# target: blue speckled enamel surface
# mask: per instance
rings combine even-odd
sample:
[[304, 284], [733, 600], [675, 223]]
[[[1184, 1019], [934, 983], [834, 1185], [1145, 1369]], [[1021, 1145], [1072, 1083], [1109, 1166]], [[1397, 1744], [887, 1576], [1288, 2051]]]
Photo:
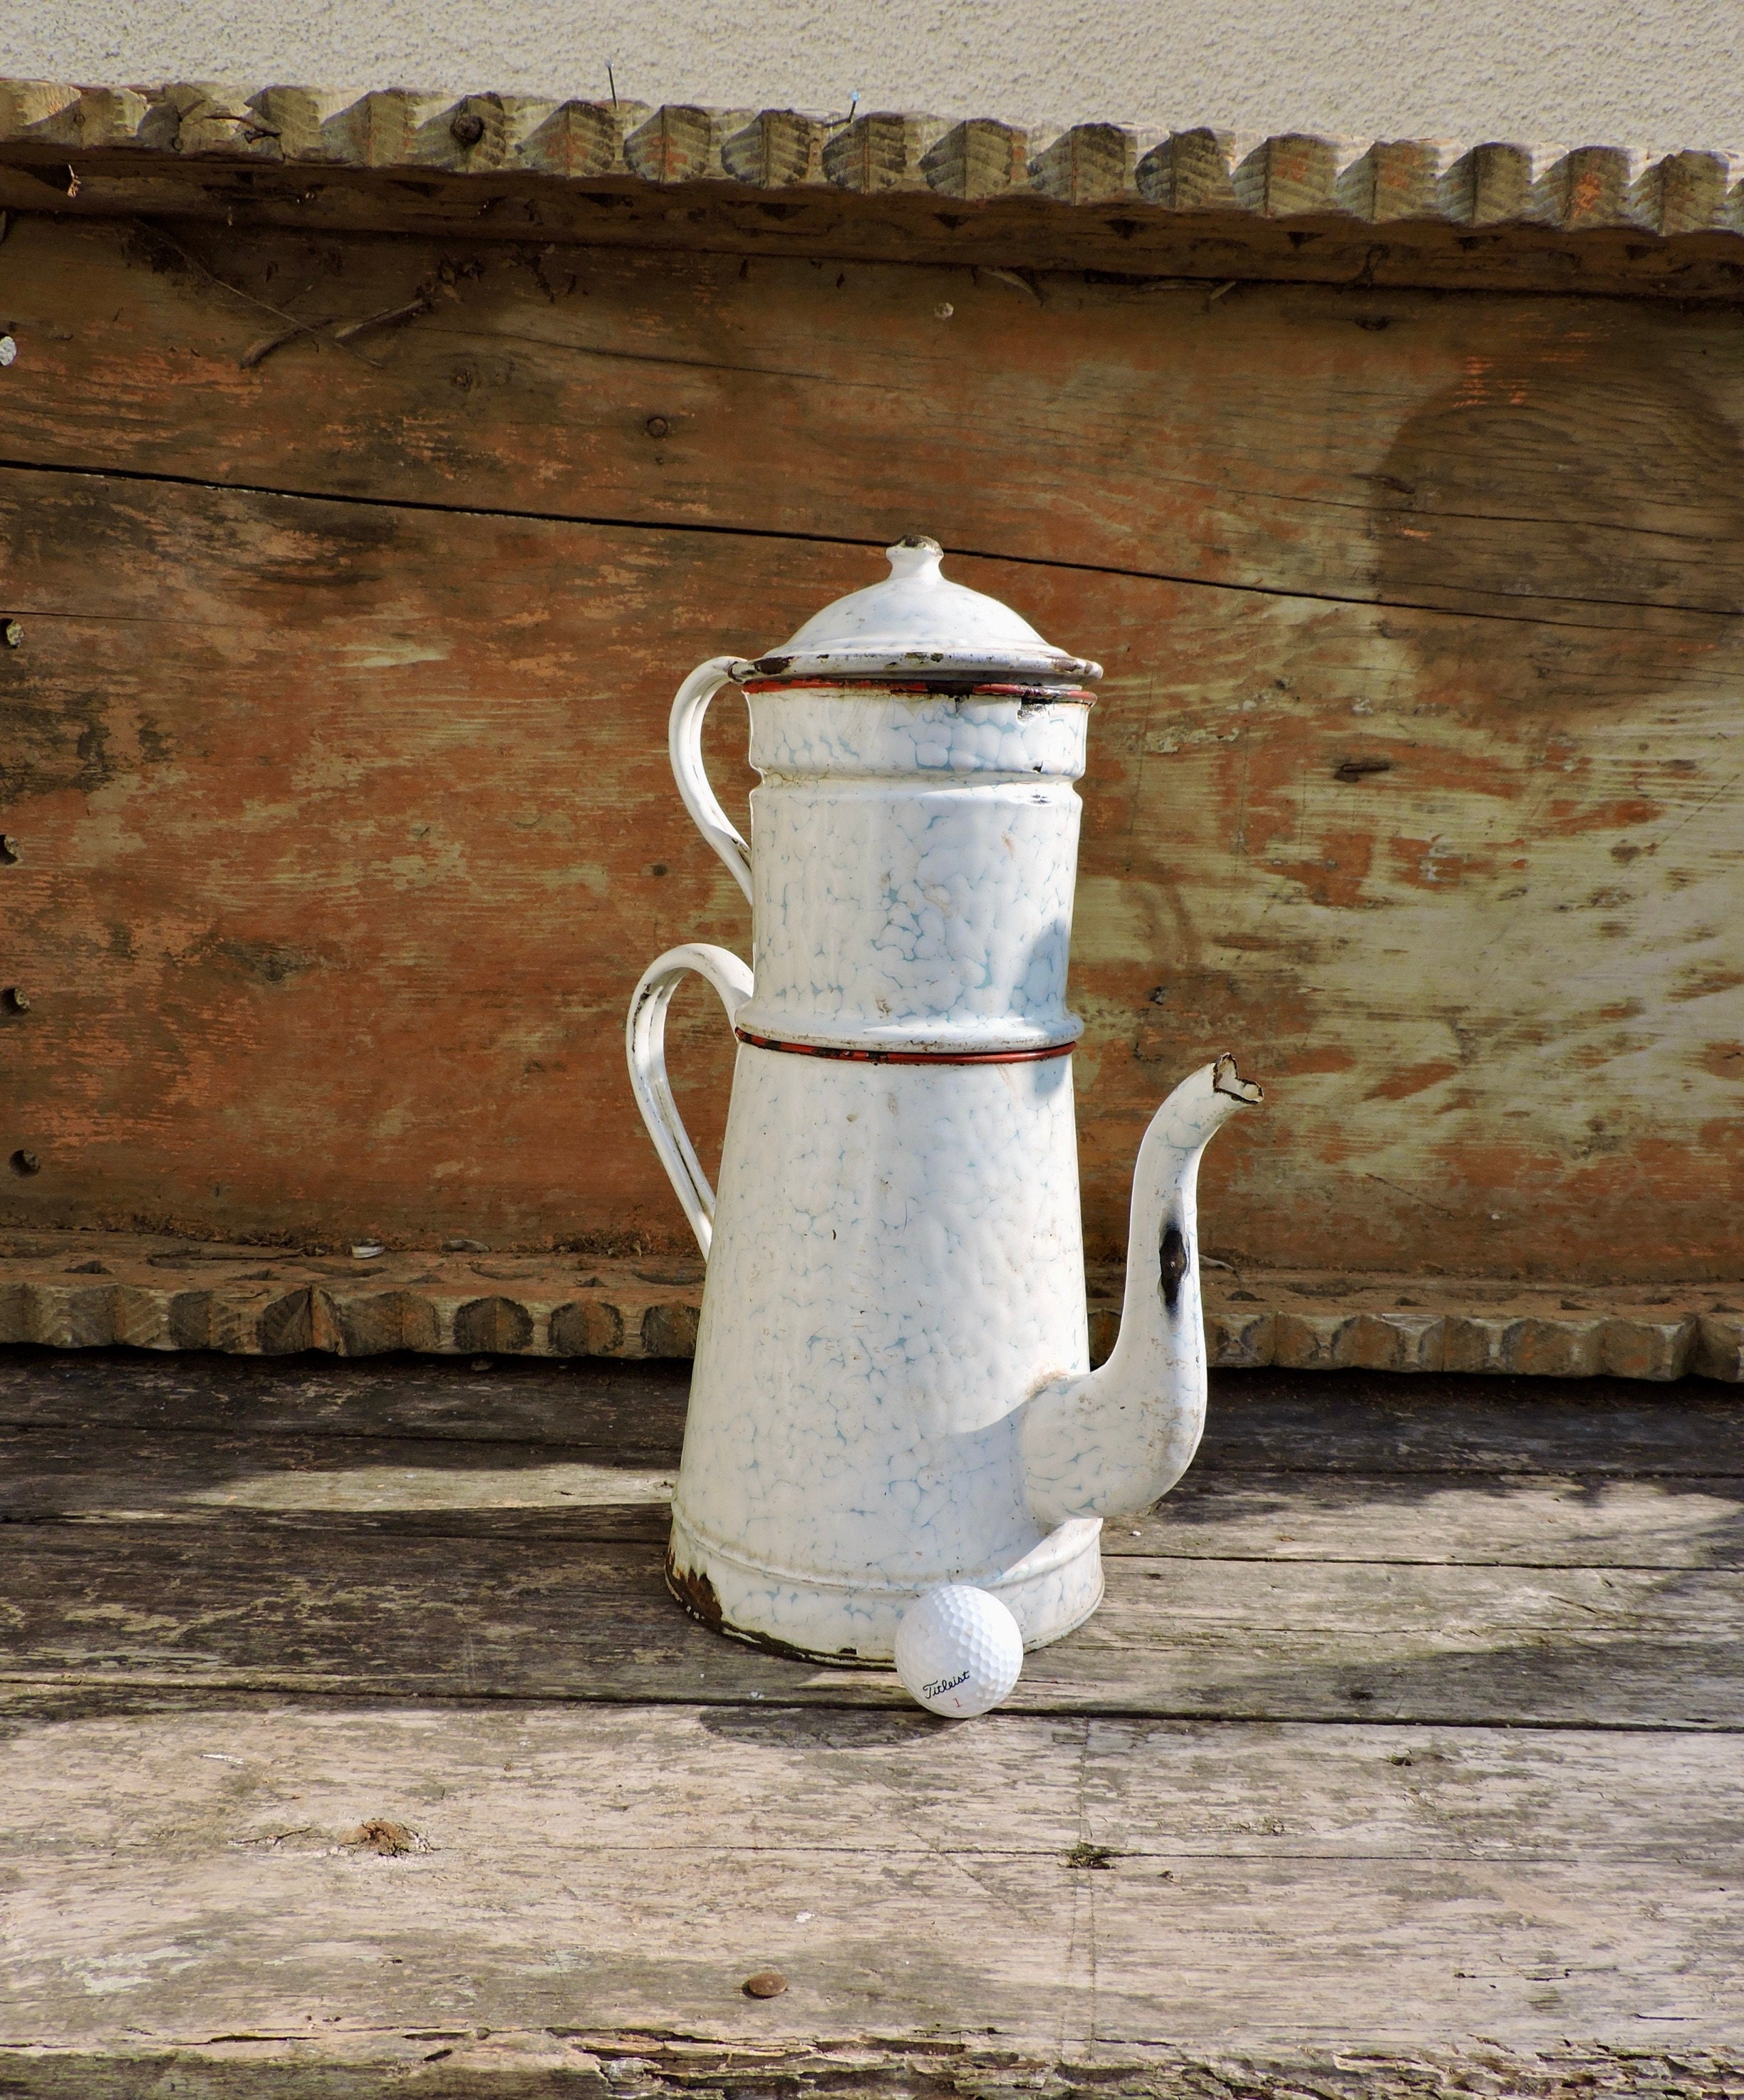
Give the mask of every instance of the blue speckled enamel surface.
[[[753, 983], [742, 999], [743, 967], [715, 950], [681, 949], [650, 967], [632, 1008], [630, 1063], [641, 1103], [709, 1256], [671, 1549], [675, 1587], [725, 1630], [842, 1661], [888, 1660], [903, 1610], [937, 1583], [966, 1582], [999, 1595], [1034, 1648], [1080, 1625], [1101, 1599], [1100, 1520], [1162, 1493], [1190, 1459], [1203, 1420], [1205, 1378], [1192, 1188], [1203, 1145], [1250, 1090], [1218, 1063], [1185, 1082], [1152, 1123], [1136, 1180], [1127, 1303], [1116, 1358], [1089, 1373], [1071, 1057], [1035, 1057], [1079, 1033], [1065, 1000], [1088, 708], [1082, 699], [916, 692], [860, 686], [752, 690]], [[717, 1194], [711, 1204], [665, 1092], [659, 1030], [675, 972], [709, 973], [744, 1035], [827, 1051], [929, 1055], [938, 1061], [888, 1064], [743, 1044], [738, 1055]], [[709, 666], [679, 695], [673, 743], [682, 783], [700, 747], [695, 712], [720, 680]], [[744, 879], [738, 842], [699, 776], [686, 796], [722, 858]], [[1155, 1251], [1172, 1228], [1178, 1270], [1163, 1297]]]

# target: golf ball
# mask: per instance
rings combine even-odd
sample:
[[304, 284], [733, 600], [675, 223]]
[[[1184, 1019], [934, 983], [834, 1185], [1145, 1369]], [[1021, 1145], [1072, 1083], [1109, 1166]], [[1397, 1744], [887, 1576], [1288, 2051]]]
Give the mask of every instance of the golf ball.
[[1022, 1665], [1022, 1638], [1014, 1616], [998, 1597], [969, 1585], [941, 1585], [925, 1594], [903, 1616], [895, 1638], [895, 1665], [901, 1683], [918, 1703], [934, 1713], [951, 1718], [968, 1718], [987, 1713], [1001, 1703], [1016, 1686]]

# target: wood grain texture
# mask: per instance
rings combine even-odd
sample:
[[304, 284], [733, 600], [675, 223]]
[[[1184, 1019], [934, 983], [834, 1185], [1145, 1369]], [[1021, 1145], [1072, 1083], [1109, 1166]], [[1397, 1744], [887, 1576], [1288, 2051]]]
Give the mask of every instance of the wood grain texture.
[[[907, 1697], [890, 1672], [804, 1669], [753, 1651], [723, 1656], [721, 1640], [680, 1614], [664, 1588], [662, 1544], [523, 1534], [451, 1538], [327, 1521], [316, 1557], [283, 1528], [157, 1524], [128, 1519], [18, 1527], [8, 1542], [8, 1590], [0, 1626], [0, 1685], [9, 1689], [121, 1681], [157, 1690], [441, 1699], [691, 1701], [902, 1708]], [[1105, 1604], [1084, 1630], [1031, 1658], [1011, 1709], [1330, 1722], [1360, 1717], [1428, 1724], [1568, 1725], [1737, 1730], [1744, 1727], [1744, 1573], [1305, 1564], [1282, 1573], [1260, 1564], [1111, 1558]]]
[[[341, 239], [24, 219], [5, 244], [17, 362], [7, 371], [7, 460], [480, 509], [794, 535], [882, 548], [924, 518], [948, 548], [1335, 598], [1392, 602], [1642, 632], [1636, 649], [1723, 644], [1743, 599], [1737, 311], [1684, 312], [1616, 300], [1461, 299], [1381, 289], [1244, 285], [1212, 302], [1203, 286], [1071, 270], [1030, 280], [956, 269], [615, 252], [581, 243], [506, 251], [471, 240]], [[746, 598], [713, 608], [740, 644], [770, 645], [776, 606]], [[1604, 674], [1603, 656], [1521, 687], [1538, 710]], [[314, 331], [243, 367], [288, 314]], [[400, 319], [337, 349], [329, 332], [384, 314]]]
[[[500, 1358], [466, 1363], [413, 1357], [342, 1362], [311, 1354], [280, 1359], [0, 1347], [0, 1427], [77, 1432], [108, 1439], [123, 1431], [557, 1444], [590, 1462], [669, 1468], [682, 1444], [689, 1374], [682, 1362]], [[1340, 1372], [1336, 1377], [1266, 1370], [1216, 1372], [1198, 1466], [1221, 1473], [1437, 1477], [1539, 1476], [1598, 1483], [1744, 1478], [1744, 1412], [1729, 1392], [1695, 1382], [1664, 1389], [1609, 1378], [1548, 1387], [1537, 1380]]]
[[[475, 1696], [901, 1705], [889, 1672], [817, 1670], [722, 1643], [676, 1611], [660, 1582], [664, 1497], [682, 1435], [682, 1386], [664, 1366], [257, 1364], [15, 1351], [0, 1358], [8, 1579], [0, 1620], [0, 1679], [27, 1705], [50, 1688], [453, 1699]], [[1555, 1402], [1468, 1397], [1458, 1381], [1304, 1378], [1225, 1374], [1189, 1491], [1110, 1537], [1109, 1598], [1089, 1627], [1031, 1658], [1017, 1698], [1028, 1710], [1662, 1727], [1740, 1725], [1738, 1511], [1744, 1425], [1734, 1408], [1595, 1382]]]
[[[745, 942], [741, 903], [679, 811], [664, 761], [664, 713], [676, 677], [703, 655], [766, 643], [877, 568], [876, 547], [921, 523], [961, 548], [952, 569], [1110, 666], [1093, 728], [1073, 997], [1089, 1022], [1077, 1070], [1092, 1255], [1119, 1252], [1129, 1162], [1148, 1110], [1182, 1070], [1233, 1044], [1272, 1086], [1273, 1108], [1212, 1155], [1208, 1244], [1240, 1274], [1322, 1269], [1333, 1244], [1362, 1272], [1641, 1286], [1739, 1275], [1744, 969], [1737, 954], [1732, 731], [1742, 670], [1738, 317], [1630, 305], [1279, 287], [1211, 301], [1189, 288], [698, 257], [226, 235], [32, 221], [5, 245], [16, 341], [0, 496], [0, 588], [21, 639], [0, 655], [7, 981], [31, 1002], [1, 1017], [10, 1084], [0, 1218], [323, 1244], [475, 1238], [499, 1250], [678, 1253], [683, 1226], [637, 1127], [616, 1048], [624, 1001], [643, 961], [678, 938]], [[1254, 1305], [1226, 1329], [1232, 1361], [1737, 1376], [1741, 1335], [1724, 1290], [1611, 1341], [1603, 1308], [1556, 1304], [1451, 1330], [1434, 1307]], [[509, 1281], [435, 1306], [385, 1291], [330, 1323], [347, 1346], [545, 1348], [557, 1304], [523, 1305]], [[301, 1348], [325, 1315], [265, 1285], [258, 1299], [139, 1308], [140, 1339]], [[718, 1138], [728, 1046], [700, 999], [680, 1004], [674, 1063], [706, 1152]], [[650, 1299], [622, 1334], [576, 1315], [567, 1346], [637, 1349]], [[73, 1338], [102, 1312], [31, 1308], [9, 1331]], [[747, 783], [726, 705], [712, 747], [730, 801]], [[268, 306], [328, 330], [377, 321], [343, 349], [284, 329]]]
[[1490, 2038], [1438, 2047], [1259, 2050], [1101, 2044], [1062, 2056], [1001, 2048], [996, 2040], [824, 2037], [766, 2043], [748, 2036], [710, 2042], [625, 2029], [583, 2030], [347, 2027], [339, 2015], [322, 2033], [300, 2036], [293, 2050], [279, 2037], [8, 2051], [5, 2061], [15, 2092], [51, 2100], [132, 2100], [143, 2079], [192, 2080], [213, 2100], [269, 2094], [278, 2100], [355, 2092], [360, 2080], [394, 2080], [391, 2091], [451, 2097], [503, 2093], [518, 2100], [616, 2100], [712, 2092], [755, 2096], [775, 2087], [795, 2095], [1047, 2093], [1064, 2100], [1093, 2083], [1151, 2100], [1198, 2100], [1229, 2090], [1283, 2100], [1308, 2091], [1319, 2100], [1411, 2100], [1500, 2089], [1540, 2100], [1661, 2093], [1671, 2086], [1697, 2100], [1733, 2100], [1744, 2081], [1737, 2051], [1722, 2046], [1549, 2044], [1538, 2049], [1509, 2049]]
[[[4, 1582], [0, 2078], [29, 2096], [129, 2096], [145, 2081], [275, 2100], [377, 2090], [625, 2100], [654, 2093], [1072, 2093], [1403, 2100], [1406, 2093], [1732, 2093], [1744, 2076], [1737, 1998], [1737, 1560], [1740, 1414], [1709, 1396], [1596, 1381], [1536, 1404], [1449, 1379], [1225, 1373], [1190, 1483], [1110, 1555], [1110, 1600], [1084, 1633], [1030, 1659], [1018, 1702], [984, 1722], [946, 1727], [898, 1701], [884, 1671], [826, 1671], [732, 1646], [684, 1619], [658, 1584], [658, 1484], [677, 1446], [678, 1386], [663, 1365], [355, 1364], [11, 1352], [0, 1356]], [[788, 1988], [755, 2002], [741, 1983], [773, 1965]]]
[[[1672, 2018], [1708, 2047], [1744, 2042], [1727, 1967], [1740, 1951], [1723, 1895], [1737, 1869], [1737, 1767], [1718, 1740], [1243, 1728], [1021, 1719], [951, 1732], [916, 1716], [549, 1710], [399, 1716], [368, 1706], [273, 1713], [237, 1710], [39, 1723], [11, 1731], [7, 1861], [16, 1931], [11, 2019], [42, 2040], [86, 2048], [127, 2020], [141, 2040], [199, 2042], [228, 2025], [288, 2041], [325, 2027], [425, 2030], [429, 2045], [480, 2040], [479, 2028], [654, 2030], [749, 2045], [823, 2036], [977, 2033], [982, 2046], [1095, 2058], [1166, 2043], [1274, 2049], [1446, 2045], [1481, 2032], [1506, 2046], [1640, 2042], [1645, 2016]], [[419, 1848], [388, 1860], [346, 1846], [344, 1835], [369, 1815], [400, 1820]], [[741, 1976], [775, 1965], [790, 1988], [766, 2010], [743, 1998]], [[1075, 1844], [1106, 1846], [1114, 1864], [1093, 1876], [1069, 1864]], [[76, 1834], [60, 1824], [68, 1787], [91, 1804]]]
[[[868, 571], [863, 554], [795, 542], [650, 533], [15, 472], [0, 489], [27, 640], [0, 668], [12, 724], [9, 960], [33, 1005], [11, 1021], [13, 1140], [43, 1167], [5, 1185], [9, 1221], [351, 1240], [477, 1236], [496, 1246], [677, 1248], [682, 1227], [635, 1123], [616, 1048], [623, 1003], [643, 959], [680, 937], [744, 942], [741, 907], [673, 805], [660, 732], [670, 670], [722, 646], [722, 607], [753, 604], [772, 633]], [[1613, 634], [1593, 634], [1585, 662], [1602, 681], [1574, 712], [1522, 713], [1468, 687], [1423, 701], [1424, 666], [1475, 674], [1501, 624], [989, 562], [956, 568], [1113, 659], [1089, 780], [1075, 989], [1090, 1027], [1078, 1066], [1091, 1250], [1119, 1249], [1128, 1165], [1149, 1109], [1179, 1072], [1230, 1043], [1274, 1086], [1274, 1110], [1212, 1158], [1206, 1211], [1212, 1249], [1239, 1267], [1309, 1268], [1340, 1233], [1369, 1267], [1649, 1281], [1737, 1270], [1739, 1123], [1730, 1060], [1740, 1035], [1724, 766], [1731, 675], [1698, 651], [1653, 699]], [[674, 1057], [705, 1149], [717, 1143], [729, 1046], [699, 1001], [680, 1016]], [[1348, 786], [1338, 775], [1353, 751], [1391, 769]]]
[[121, 89], [0, 81], [0, 203], [23, 210], [162, 214], [319, 229], [428, 229], [459, 223], [500, 240], [575, 235], [658, 245], [1005, 262], [1153, 268], [1163, 258], [1212, 281], [1234, 267], [1274, 277], [1340, 281], [1627, 288], [1660, 295], [1736, 297], [1741, 195], [1735, 157], [1687, 151], [1659, 157], [1624, 146], [1555, 146], [1243, 135], [1204, 126], [1156, 135], [1105, 121], [1030, 131], [984, 117], [956, 124], [920, 112], [804, 112], [541, 99], [488, 92], [453, 95], [182, 83]]
[[[1739, 1414], [1708, 1396], [1593, 1380], [1548, 1401], [1441, 1379], [1223, 1374], [1201, 1466], [1110, 1560], [1110, 1597], [1089, 1628], [1030, 1659], [1018, 1703], [977, 1724], [941, 1725], [893, 1696], [887, 1673], [824, 1671], [725, 1643], [684, 1618], [660, 1590], [652, 1518], [680, 1424], [668, 1366], [245, 1360], [0, 1352], [3, 1665], [0, 2077], [33, 2100], [174, 2088], [280, 2099], [376, 2090], [623, 2100], [685, 2093], [987, 2096], [1116, 2089], [1163, 2100], [1397, 2100], [1433, 2093], [1733, 2095], [1744, 2079], [1737, 2001]], [[743, 1979], [774, 1965], [788, 1988], [753, 2001]]]
[[[178, 1433], [105, 1428], [101, 1436], [0, 1429], [0, 1522], [149, 1519], [194, 1526], [338, 1526], [380, 1533], [664, 1543], [676, 1448], [659, 1465], [610, 1462], [564, 1444], [383, 1437]], [[1204, 1560], [1381, 1561], [1397, 1564], [1695, 1568], [1744, 1567], [1744, 1482], [1721, 1476], [1689, 1480], [1459, 1479], [1437, 1474], [1331, 1479], [1289, 1469], [1235, 1478], [1202, 1465], [1153, 1512], [1105, 1531], [1105, 1555]]]

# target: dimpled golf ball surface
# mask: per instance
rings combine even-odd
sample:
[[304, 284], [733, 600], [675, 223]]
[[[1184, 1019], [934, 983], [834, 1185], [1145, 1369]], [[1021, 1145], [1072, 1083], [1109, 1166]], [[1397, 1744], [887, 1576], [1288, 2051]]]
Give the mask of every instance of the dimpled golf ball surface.
[[987, 1713], [1005, 1700], [1017, 1683], [1022, 1665], [1022, 1633], [1010, 1610], [996, 1596], [970, 1586], [947, 1585], [929, 1590], [907, 1611], [899, 1624], [895, 1640], [895, 1663], [899, 1679], [916, 1701], [934, 1713], [951, 1718], [969, 1718]]

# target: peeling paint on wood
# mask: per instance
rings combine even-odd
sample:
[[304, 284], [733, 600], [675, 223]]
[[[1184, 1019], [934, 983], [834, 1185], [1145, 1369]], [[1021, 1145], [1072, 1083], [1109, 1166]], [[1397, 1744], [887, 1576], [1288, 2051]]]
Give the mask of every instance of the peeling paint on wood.
[[[1140, 285], [1044, 278], [1040, 302], [990, 275], [758, 259], [390, 244], [26, 221], [5, 251], [20, 360], [6, 376], [10, 467], [0, 477], [0, 594], [24, 633], [0, 660], [7, 980], [30, 1003], [0, 1017], [11, 1086], [0, 1153], [0, 1214], [8, 1223], [287, 1241], [660, 1254], [682, 1228], [638, 1134], [611, 1045], [636, 960], [681, 934], [744, 945], [738, 898], [673, 811], [660, 725], [678, 673], [717, 649], [762, 646], [876, 566], [869, 549], [922, 523], [976, 553], [952, 568], [1110, 667], [1093, 730], [1074, 982], [1088, 1238], [1098, 1260], [1119, 1253], [1126, 1161], [1167, 1074], [1237, 1043], [1281, 1109], [1208, 1167], [1208, 1250], [1246, 1276], [1349, 1269], [1446, 1286], [1432, 1320], [1261, 1304], [1228, 1346], [1264, 1361], [1625, 1369], [1604, 1327], [1654, 1286], [1681, 1294], [1634, 1360], [1655, 1376], [1737, 1364], [1727, 1286], [1691, 1295], [1688, 1280], [1744, 1275], [1744, 960], [1737, 955], [1732, 741], [1743, 660], [1738, 318], [1609, 302], [1250, 287], [1213, 304]], [[637, 1351], [635, 1307], [580, 1299], [567, 1323], [481, 1278], [453, 1347]], [[725, 1104], [726, 1053], [701, 1004], [674, 1013], [674, 1068], [706, 1152]], [[311, 1346], [313, 1299], [184, 1312], [202, 1345]], [[1453, 1337], [1460, 1277], [1605, 1291], [1592, 1321], [1535, 1304]], [[334, 352], [302, 333], [247, 370], [267, 302], [336, 329], [385, 313], [408, 317]], [[399, 1285], [354, 1315], [359, 1346], [431, 1347], [430, 1316]], [[659, 1349], [683, 1351], [688, 1306], [647, 1302]], [[738, 781], [722, 707], [715, 777]]]

